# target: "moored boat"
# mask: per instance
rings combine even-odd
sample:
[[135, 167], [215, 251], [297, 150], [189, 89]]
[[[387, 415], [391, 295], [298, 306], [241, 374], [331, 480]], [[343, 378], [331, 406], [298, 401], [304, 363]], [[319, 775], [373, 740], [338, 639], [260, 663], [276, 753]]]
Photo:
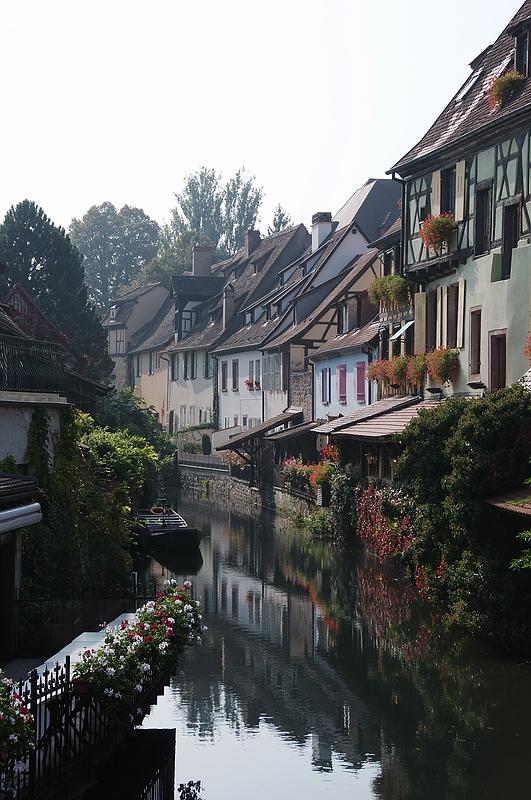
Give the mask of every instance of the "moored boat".
[[137, 513], [136, 521], [149, 531], [149, 546], [170, 546], [176, 549], [185, 549], [198, 548], [202, 537], [202, 532], [197, 528], [189, 527], [183, 517], [174, 510], [163, 503], [148, 509], [140, 509]]

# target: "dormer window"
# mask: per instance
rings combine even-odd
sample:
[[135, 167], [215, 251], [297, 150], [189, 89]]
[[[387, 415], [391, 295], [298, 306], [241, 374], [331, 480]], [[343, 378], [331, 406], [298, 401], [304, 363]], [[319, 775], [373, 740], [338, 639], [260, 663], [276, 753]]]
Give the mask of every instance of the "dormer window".
[[515, 69], [526, 78], [528, 74], [529, 52], [529, 31], [526, 30], [515, 37]]
[[110, 309], [110, 319], [113, 320], [116, 318], [117, 311], [117, 307], [116, 305], [112, 305]]

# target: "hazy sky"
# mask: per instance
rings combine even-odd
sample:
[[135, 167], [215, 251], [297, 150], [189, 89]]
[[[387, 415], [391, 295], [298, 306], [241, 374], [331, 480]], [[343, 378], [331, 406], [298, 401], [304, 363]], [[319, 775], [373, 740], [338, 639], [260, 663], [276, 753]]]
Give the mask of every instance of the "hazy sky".
[[521, 5], [520, 0], [446, 0], [434, 3], [419, 0], [270, 0], [266, 3], [238, 0], [56, 0], [2, 0], [0, 7], [2, 98], [2, 164], [0, 186], [0, 220], [10, 206], [26, 198], [36, 202], [55, 223], [67, 227], [73, 217], [81, 217], [91, 206], [109, 200], [117, 206], [136, 205], [160, 223], [167, 219], [186, 175], [204, 166], [216, 168], [227, 179], [242, 165], [265, 191], [260, 228], [265, 232], [279, 201], [295, 221], [310, 225], [313, 212], [338, 210], [353, 192], [370, 177], [380, 177], [417, 142], [470, 73], [468, 63], [495, 39]]

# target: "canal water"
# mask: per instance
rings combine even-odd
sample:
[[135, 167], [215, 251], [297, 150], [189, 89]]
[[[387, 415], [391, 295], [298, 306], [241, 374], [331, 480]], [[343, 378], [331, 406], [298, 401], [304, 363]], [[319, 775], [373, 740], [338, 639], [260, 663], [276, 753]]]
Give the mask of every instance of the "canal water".
[[206, 626], [203, 645], [188, 651], [176, 676], [143, 722], [143, 728], [176, 728], [176, 785], [200, 780], [202, 800], [263, 800], [275, 797], [316, 800], [322, 797], [397, 800], [512, 800], [531, 797], [531, 663], [495, 653], [479, 642], [448, 639], [441, 631], [436, 615], [422, 606], [415, 593], [393, 573], [362, 553], [314, 540], [281, 519], [265, 512], [249, 515], [183, 497], [178, 508], [190, 524], [203, 528], [201, 556], [185, 560], [158, 554], [145, 564], [140, 576], [141, 586], [171, 578], [191, 579], [195, 596], [201, 599]]

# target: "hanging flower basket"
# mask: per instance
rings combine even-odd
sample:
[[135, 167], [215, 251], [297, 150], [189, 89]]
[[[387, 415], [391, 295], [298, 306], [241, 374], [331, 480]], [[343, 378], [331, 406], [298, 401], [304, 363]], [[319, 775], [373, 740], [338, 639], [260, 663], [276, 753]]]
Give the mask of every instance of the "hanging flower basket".
[[459, 353], [457, 350], [444, 347], [440, 347], [429, 352], [426, 357], [427, 372], [430, 378], [434, 381], [441, 384], [452, 382], [454, 380], [459, 368]]
[[410, 301], [409, 285], [406, 279], [396, 274], [392, 274], [374, 278], [368, 288], [368, 293], [371, 303], [376, 306], [385, 305], [393, 302], [400, 306], [408, 305]]
[[525, 79], [524, 75], [514, 69], [506, 72], [493, 79], [489, 86], [487, 97], [491, 110], [499, 110], [521, 84]]
[[420, 230], [420, 236], [426, 248], [433, 250], [435, 255], [442, 255], [443, 249], [449, 248], [450, 239], [456, 227], [455, 221], [451, 213], [447, 212], [439, 215], [429, 215], [422, 224]]
[[427, 369], [427, 358], [426, 354], [417, 354], [409, 360], [406, 372], [407, 378], [410, 383], [415, 386], [422, 386], [425, 381]]

